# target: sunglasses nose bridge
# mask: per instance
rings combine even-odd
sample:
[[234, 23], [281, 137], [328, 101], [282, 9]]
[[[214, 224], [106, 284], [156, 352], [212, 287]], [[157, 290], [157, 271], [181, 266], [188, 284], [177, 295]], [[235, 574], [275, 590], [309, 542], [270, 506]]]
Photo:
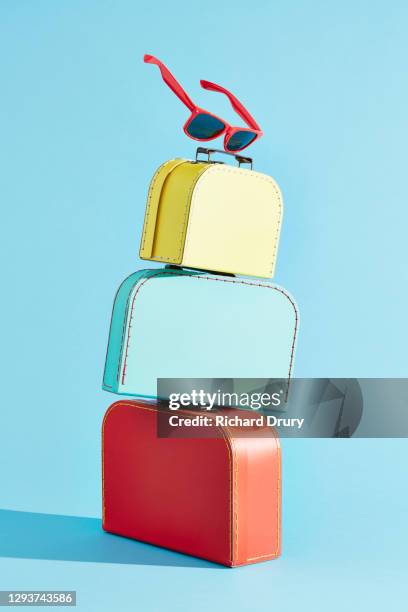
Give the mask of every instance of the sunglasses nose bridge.
[[227, 150], [228, 150], [228, 143], [230, 139], [233, 135], [236, 130], [237, 132], [237, 128], [233, 126], [229, 125], [226, 125], [226, 128], [224, 140], [224, 149]]

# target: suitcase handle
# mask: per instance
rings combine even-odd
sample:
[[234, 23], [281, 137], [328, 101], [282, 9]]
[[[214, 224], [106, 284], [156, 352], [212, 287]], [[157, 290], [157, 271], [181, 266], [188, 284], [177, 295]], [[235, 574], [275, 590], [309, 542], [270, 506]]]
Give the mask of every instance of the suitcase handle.
[[249, 164], [252, 171], [253, 165], [253, 158], [246, 157], [222, 150], [216, 149], [209, 149], [202, 147], [198, 147], [196, 151], [196, 162], [200, 161], [198, 155], [203, 154], [207, 155], [207, 163], [222, 163], [224, 162], [214, 161], [211, 159], [211, 155], [215, 153], [220, 153], [226, 155], [234, 157], [238, 163], [239, 168], [243, 164]]

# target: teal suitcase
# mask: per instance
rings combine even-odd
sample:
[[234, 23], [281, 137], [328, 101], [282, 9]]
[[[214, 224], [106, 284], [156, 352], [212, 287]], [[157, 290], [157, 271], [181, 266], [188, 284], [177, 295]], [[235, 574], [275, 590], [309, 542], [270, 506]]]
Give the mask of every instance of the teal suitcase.
[[115, 394], [153, 398], [157, 396], [157, 378], [278, 378], [289, 379], [293, 374], [295, 349], [299, 320], [297, 307], [292, 297], [282, 288], [270, 282], [212, 274], [179, 268], [168, 267], [137, 271], [122, 283], [116, 295], [113, 308], [102, 388]]

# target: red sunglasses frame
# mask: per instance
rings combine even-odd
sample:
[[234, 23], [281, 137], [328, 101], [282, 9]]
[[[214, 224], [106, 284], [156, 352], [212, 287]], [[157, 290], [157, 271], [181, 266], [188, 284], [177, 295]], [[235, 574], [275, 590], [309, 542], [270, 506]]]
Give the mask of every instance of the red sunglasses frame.
[[[219, 85], [203, 80], [200, 81], [200, 86], [207, 90], [214, 91], [225, 94], [228, 98], [233, 108], [249, 127], [248, 128], [235, 126], [231, 125], [223, 119], [212, 113], [196, 105], [191, 99], [179, 83], [163, 63], [155, 57], [151, 55], [144, 55], [144, 61], [158, 66], [164, 81], [175, 94], [191, 112], [190, 116], [187, 120], [183, 127], [185, 134], [190, 138], [197, 141], [210, 141], [224, 134], [224, 150], [230, 152], [236, 152], [241, 151], [251, 145], [263, 135], [263, 133], [260, 127], [248, 111], [234, 95], [226, 89]], [[213, 117], [224, 124], [224, 128], [214, 135], [209, 138], [197, 138], [191, 135], [188, 131], [189, 126], [196, 116], [201, 114], [205, 114]], [[235, 133], [245, 131], [250, 132], [256, 137], [243, 147], [234, 149], [228, 148], [228, 142]]]

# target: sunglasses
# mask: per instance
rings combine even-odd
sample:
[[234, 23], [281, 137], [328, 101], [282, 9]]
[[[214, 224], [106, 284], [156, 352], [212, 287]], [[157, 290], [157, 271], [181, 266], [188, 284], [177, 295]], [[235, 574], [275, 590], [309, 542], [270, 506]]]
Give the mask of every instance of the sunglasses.
[[181, 101], [187, 106], [191, 113], [183, 128], [186, 135], [195, 140], [202, 141], [208, 141], [216, 138], [224, 133], [224, 151], [233, 152], [241, 151], [250, 145], [263, 135], [259, 125], [235, 96], [223, 87], [205, 80], [200, 80], [201, 88], [225, 94], [228, 98], [233, 108], [249, 127], [245, 128], [232, 126], [222, 119], [215, 115], [195, 105], [185, 91], [162, 62], [151, 55], [144, 55], [144, 61], [158, 66], [164, 81]]

